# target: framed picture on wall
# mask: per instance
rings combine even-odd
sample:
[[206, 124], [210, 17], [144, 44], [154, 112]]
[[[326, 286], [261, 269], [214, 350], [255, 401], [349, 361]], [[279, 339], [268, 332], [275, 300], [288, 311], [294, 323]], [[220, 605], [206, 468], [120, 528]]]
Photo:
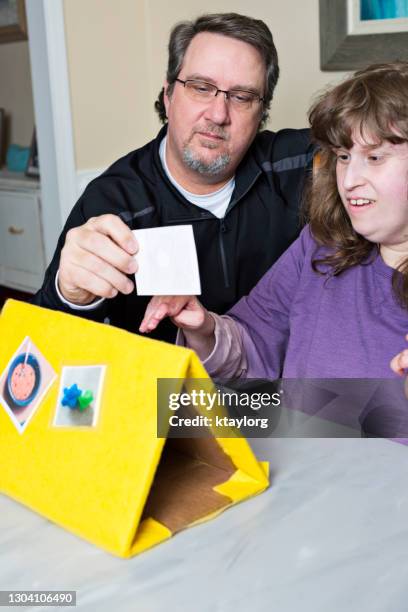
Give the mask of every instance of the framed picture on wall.
[[320, 40], [320, 53], [321, 69], [327, 71], [346, 70], [353, 70], [364, 67], [372, 63], [387, 62], [398, 60], [408, 60], [408, 0], [319, 0]]
[[24, 0], [0, 0], [0, 44], [21, 40], [27, 40], [27, 27]]

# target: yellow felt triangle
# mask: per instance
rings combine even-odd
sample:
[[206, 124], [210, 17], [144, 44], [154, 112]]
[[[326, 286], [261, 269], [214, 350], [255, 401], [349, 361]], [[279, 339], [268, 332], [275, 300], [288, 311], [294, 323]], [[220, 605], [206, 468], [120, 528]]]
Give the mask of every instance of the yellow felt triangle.
[[[72, 532], [121, 557], [132, 556], [170, 537], [175, 532], [214, 516], [230, 505], [262, 491], [268, 486], [267, 472], [254, 456], [246, 440], [236, 437], [173, 441], [157, 438], [157, 378], [175, 379], [175, 391], [180, 391], [184, 379], [200, 379], [212, 384], [195, 354], [190, 350], [129, 333], [113, 327], [15, 301], [9, 299], [0, 315], [0, 374], [4, 372], [16, 350], [28, 336], [58, 375], [22, 434], [17, 430], [6, 411], [0, 404], [0, 490]], [[106, 367], [96, 427], [54, 427], [55, 408], [60, 404], [58, 393], [63, 366], [102, 365]]]

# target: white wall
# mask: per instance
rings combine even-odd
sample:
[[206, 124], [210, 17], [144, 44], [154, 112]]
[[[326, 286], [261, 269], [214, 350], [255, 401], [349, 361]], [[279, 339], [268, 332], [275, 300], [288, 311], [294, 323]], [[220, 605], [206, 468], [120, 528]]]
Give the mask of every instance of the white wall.
[[146, 26], [143, 0], [64, 0], [65, 27], [74, 133], [76, 163], [77, 169], [106, 167], [113, 160], [150, 139], [154, 131], [152, 121], [153, 115], [148, 105], [150, 86], [147, 58]]

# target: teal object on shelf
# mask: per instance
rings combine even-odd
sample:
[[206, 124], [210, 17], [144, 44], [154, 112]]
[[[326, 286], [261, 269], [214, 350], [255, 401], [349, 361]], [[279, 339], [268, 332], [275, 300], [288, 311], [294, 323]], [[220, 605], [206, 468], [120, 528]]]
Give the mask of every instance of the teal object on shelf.
[[6, 164], [9, 171], [16, 172], [25, 172], [28, 164], [30, 153], [30, 147], [22, 147], [18, 145], [12, 144], [8, 148], [6, 156]]

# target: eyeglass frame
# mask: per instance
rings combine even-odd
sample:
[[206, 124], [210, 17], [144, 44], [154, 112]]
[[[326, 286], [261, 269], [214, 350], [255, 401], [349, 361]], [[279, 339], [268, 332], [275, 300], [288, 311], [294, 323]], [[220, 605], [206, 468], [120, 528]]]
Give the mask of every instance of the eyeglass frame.
[[257, 98], [259, 103], [264, 103], [265, 98], [254, 92], [248, 90], [240, 89], [223, 90], [219, 88], [215, 85], [206, 81], [198, 79], [189, 79], [183, 80], [177, 77], [174, 81], [183, 84], [184, 90], [186, 87], [186, 83], [190, 82], [193, 83], [203, 83], [211, 87], [215, 88], [215, 92], [213, 97], [216, 98], [219, 92], [224, 93], [226, 101], [229, 101], [230, 99], [231, 92], [241, 92], [251, 94]]

